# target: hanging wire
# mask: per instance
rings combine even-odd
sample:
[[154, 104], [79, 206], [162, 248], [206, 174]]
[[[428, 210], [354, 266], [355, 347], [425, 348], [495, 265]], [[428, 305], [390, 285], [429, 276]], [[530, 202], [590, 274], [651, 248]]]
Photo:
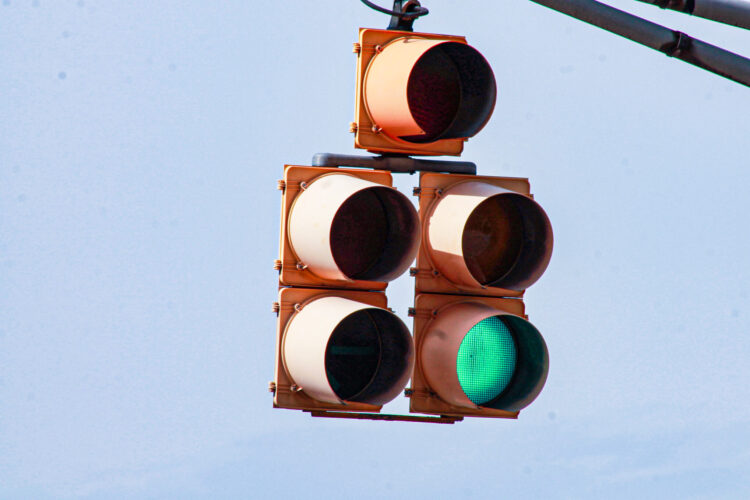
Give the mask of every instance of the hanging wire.
[[386, 9], [375, 4], [367, 0], [361, 0], [362, 3], [375, 10], [383, 13], [398, 17], [402, 19], [414, 19], [428, 14], [429, 10], [425, 7], [417, 6], [414, 9], [407, 12], [399, 12], [392, 10]]

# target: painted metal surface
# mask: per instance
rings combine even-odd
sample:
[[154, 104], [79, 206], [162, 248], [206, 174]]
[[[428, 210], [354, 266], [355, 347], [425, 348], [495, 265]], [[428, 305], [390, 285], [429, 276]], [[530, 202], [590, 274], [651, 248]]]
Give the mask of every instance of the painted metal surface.
[[[422, 293], [415, 296], [414, 303], [415, 307], [410, 313], [414, 318], [414, 328], [415, 344], [419, 354], [416, 359], [410, 388], [406, 394], [410, 398], [409, 409], [410, 413], [419, 413], [437, 415], [468, 416], [516, 419], [520, 411], [515, 410], [511, 411], [473, 405], [468, 407], [451, 404], [441, 398], [431, 384], [427, 382], [424, 372], [424, 362], [430, 363], [422, 355], [423, 345], [436, 320], [453, 304], [478, 303], [495, 311], [502, 311], [521, 318], [525, 317], [523, 301], [513, 298], [507, 298], [453, 295], [438, 293]], [[467, 332], [471, 327], [468, 320], [462, 328]], [[452, 329], [450, 325], [445, 322], [441, 328], [445, 330]], [[453, 349], [457, 354], [460, 343]], [[455, 357], [450, 362], [455, 366]]]
[[[488, 183], [467, 181], [452, 186], [442, 194], [427, 217], [424, 230], [426, 235], [425, 241], [431, 259], [440, 272], [453, 282], [468, 287], [496, 286], [514, 290], [523, 290], [532, 284], [542, 275], [550, 260], [552, 251], [552, 232], [550, 223], [541, 207], [526, 196]], [[525, 269], [511, 270], [515, 275], [488, 283], [481, 281], [471, 270], [466, 253], [470, 250], [466, 245], [472, 235], [466, 235], [468, 221], [479, 206], [494, 197], [504, 197], [518, 202], [523, 198], [523, 205], [518, 209], [534, 213], [534, 218], [526, 218], [524, 224], [535, 227], [521, 228], [540, 236], [527, 251], [533, 253], [532, 258], [520, 259], [518, 263]], [[511, 235], [510, 239], [524, 239], [526, 235]], [[497, 223], [503, 223], [502, 214], [498, 214]], [[480, 238], [487, 236], [479, 234]]]
[[[536, 328], [523, 318], [495, 308], [481, 302], [468, 299], [460, 302], [455, 302], [437, 311], [434, 317], [427, 326], [420, 343], [420, 367], [429, 387], [444, 401], [454, 406], [473, 409], [488, 407], [499, 410], [518, 411], [530, 404], [540, 393], [546, 381], [549, 367], [549, 361], [547, 349], [543, 339]], [[509, 385], [497, 398], [479, 406], [472, 402], [461, 387], [457, 371], [457, 358], [460, 346], [470, 329], [482, 321], [493, 316], [500, 316], [513, 332], [514, 341], [518, 350], [518, 359], [516, 369]]]
[[639, 1], [655, 5], [661, 8], [673, 10], [705, 18], [741, 28], [750, 29], [750, 0], [639, 0]]
[[433, 142], [442, 139], [462, 139], [475, 135], [488, 121], [494, 108], [497, 93], [494, 75], [488, 63], [480, 53], [467, 44], [450, 40], [425, 38], [418, 36], [405, 36], [394, 40], [383, 46], [378, 46], [364, 76], [363, 91], [364, 105], [376, 129], [394, 140], [412, 143]]
[[312, 417], [335, 418], [388, 421], [427, 423], [444, 424], [453, 424], [462, 421], [464, 417], [458, 416], [446, 416], [442, 415], [438, 417], [430, 417], [403, 415], [362, 413], [355, 413], [328, 411], [317, 411], [313, 410], [309, 412]]
[[301, 311], [292, 316], [287, 326], [283, 346], [284, 363], [292, 379], [307, 394], [315, 399], [331, 403], [342, 403], [330, 385], [326, 374], [325, 355], [329, 340], [336, 326], [347, 316], [360, 310], [372, 308], [369, 305], [338, 297], [323, 297], [305, 304]]
[[[388, 266], [374, 281], [388, 281], [404, 273], [413, 260], [418, 249], [418, 238], [419, 218], [411, 202], [402, 194], [390, 187], [368, 181], [351, 175], [341, 174], [327, 174], [313, 180], [294, 201], [289, 218], [289, 240], [294, 252], [313, 274], [325, 279], [352, 281], [355, 277], [345, 274], [336, 258], [336, 250], [332, 241], [331, 234], [335, 219], [341, 214], [342, 205], [359, 193], [368, 190], [388, 190], [389, 197], [380, 197], [381, 209], [393, 220], [403, 221], [413, 231], [405, 231], [399, 237], [409, 240], [398, 246], [399, 252], [387, 254]], [[368, 220], [362, 220], [360, 224], [367, 224]]]
[[694, 9], [692, 14], [701, 17], [750, 30], [750, 0], [696, 0]]
[[454, 161], [428, 160], [401, 156], [371, 156], [349, 155], [329, 153], [318, 153], [313, 156], [312, 165], [323, 167], [351, 167], [370, 168], [388, 171], [395, 173], [438, 172], [476, 175], [477, 168], [474, 162]]
[[530, 0], [539, 4], [611, 32], [676, 58], [744, 85], [750, 86], [750, 59], [649, 21], [594, 0]]
[[[330, 290], [296, 287], [283, 287], [279, 289], [278, 301], [279, 307], [276, 336], [276, 354], [273, 385], [274, 407], [303, 410], [320, 410], [370, 412], [379, 412], [382, 406], [363, 403], [333, 403], [317, 400], [307, 395], [292, 379], [284, 363], [284, 336], [289, 322], [300, 310], [301, 306], [323, 297], [331, 296]], [[387, 300], [384, 293], [353, 290], [337, 290], [335, 295], [378, 309], [387, 309]]]
[[412, 71], [419, 58], [432, 48], [446, 42], [445, 40], [435, 40], [416, 38], [400, 38], [383, 48], [382, 52], [373, 58], [365, 76], [364, 87], [365, 105], [375, 124], [393, 138], [419, 135], [424, 133], [412, 115], [408, 101], [407, 90]]
[[[328, 296], [316, 299], [303, 305], [300, 311], [293, 315], [286, 327], [282, 348], [284, 365], [294, 382], [309, 396], [320, 401], [338, 404], [347, 403], [336, 394], [329, 381], [326, 363], [326, 353], [331, 337], [339, 324], [351, 315], [364, 311], [371, 310], [386, 311], [366, 304], [339, 297]], [[392, 336], [399, 336], [399, 340], [409, 343], [408, 362], [395, 379], [389, 380], [389, 386], [367, 401], [360, 401], [371, 404], [382, 404], [391, 400], [399, 394], [406, 384], [412, 372], [414, 359], [413, 352], [413, 342], [406, 326], [394, 315], [390, 314], [400, 327], [392, 330], [381, 332], [381, 341], [387, 343]]]
[[279, 277], [279, 286], [338, 288], [336, 289], [384, 290], [387, 286], [386, 282], [350, 280], [326, 280], [313, 273], [293, 250], [290, 240], [289, 227], [289, 219], [295, 201], [316, 178], [328, 174], [344, 174], [360, 178], [382, 186], [392, 186], [392, 176], [389, 172], [377, 170], [342, 168], [328, 168], [297, 165], [285, 165], [284, 170], [284, 178], [277, 183], [281, 193], [280, 238], [279, 243], [279, 259], [281, 263]]
[[439, 41], [452, 41], [457, 43], [466, 44], [465, 37], [438, 34], [422, 33], [407, 33], [396, 30], [383, 30], [364, 28], [359, 29], [359, 41], [355, 45], [354, 51], [357, 55], [355, 106], [355, 120], [352, 124], [351, 130], [355, 135], [355, 147], [367, 150], [376, 153], [392, 153], [426, 155], [450, 155], [457, 156], [461, 154], [465, 139], [443, 139], [429, 143], [414, 143], [391, 137], [383, 133], [381, 128], [373, 120], [366, 108], [365, 101], [365, 88], [364, 81], [371, 62], [383, 52], [383, 48], [395, 40], [406, 36]]

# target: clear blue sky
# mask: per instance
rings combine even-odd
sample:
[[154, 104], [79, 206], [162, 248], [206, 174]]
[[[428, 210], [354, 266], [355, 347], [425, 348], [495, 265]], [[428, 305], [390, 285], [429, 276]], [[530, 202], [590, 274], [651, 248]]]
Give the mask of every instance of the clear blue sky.
[[[552, 365], [545, 390], [517, 421], [471, 419], [453, 426], [322, 420], [295, 411], [273, 410], [266, 383], [273, 378], [276, 276], [279, 193], [275, 185], [285, 163], [306, 164], [315, 152], [355, 153], [347, 125], [353, 119], [355, 58], [350, 49], [360, 27], [385, 27], [389, 19], [355, 1], [233, 2], [2, 0], [0, 11], [0, 498], [461, 498], [750, 498], [750, 319], [749, 144], [750, 89], [523, 0], [487, 2], [424, 1], [431, 13], [415, 25], [421, 31], [464, 35], [492, 64], [500, 88], [497, 106], [489, 125], [467, 144], [463, 158], [477, 163], [481, 174], [529, 177], [536, 198], [547, 210], [555, 231], [555, 251], [548, 271], [527, 294], [527, 312], [547, 341]], [[614, 4], [702, 39], [750, 56], [750, 33], [631, 1]], [[412, 302], [410, 277], [389, 287], [390, 304], [404, 317]], [[401, 176], [395, 183], [407, 193], [417, 177]], [[406, 412], [408, 402], [400, 397], [386, 411]]]

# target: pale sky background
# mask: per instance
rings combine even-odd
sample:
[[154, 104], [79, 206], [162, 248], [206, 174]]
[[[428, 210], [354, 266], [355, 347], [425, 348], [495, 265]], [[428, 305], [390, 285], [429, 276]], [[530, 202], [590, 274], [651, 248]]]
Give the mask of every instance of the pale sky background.
[[[547, 341], [552, 366], [544, 392], [515, 421], [470, 419], [452, 426], [316, 419], [297, 411], [273, 409], [266, 383], [273, 378], [275, 319], [269, 308], [276, 297], [279, 193], [275, 188], [284, 164], [306, 164], [316, 152], [356, 153], [347, 125], [353, 119], [355, 56], [350, 52], [359, 27], [385, 28], [389, 19], [356, 1], [216, 2], [61, 0], [3, 0], [0, 6], [0, 498], [655, 498], [750, 498], [750, 227], [749, 89], [524, 0], [466, 2], [425, 0], [431, 13], [415, 23], [418, 31], [464, 35], [491, 63], [498, 81], [499, 99], [489, 125], [467, 144], [463, 158], [478, 163], [480, 174], [529, 177], [537, 201], [547, 210], [555, 232], [555, 249], [548, 272], [526, 293], [527, 312]], [[750, 32], [623, 0], [614, 5], [750, 57]], [[409, 324], [412, 278], [404, 277], [388, 287], [390, 304]], [[417, 177], [397, 176], [396, 186], [409, 193]], [[401, 396], [384, 411], [406, 412], [409, 402]]]

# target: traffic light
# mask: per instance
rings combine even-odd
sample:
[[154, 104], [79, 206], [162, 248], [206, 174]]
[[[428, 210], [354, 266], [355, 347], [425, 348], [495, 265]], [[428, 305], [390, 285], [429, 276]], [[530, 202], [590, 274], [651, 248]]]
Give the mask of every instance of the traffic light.
[[[477, 170], [473, 163], [409, 159], [407, 155], [460, 155], [465, 141], [481, 130], [492, 114], [497, 94], [494, 75], [487, 61], [461, 37], [392, 30], [360, 29], [357, 66], [355, 146], [382, 155], [374, 158], [329, 154], [316, 155], [313, 162], [327, 167], [285, 166], [282, 193], [278, 302], [273, 306], [278, 316], [275, 379], [272, 385], [275, 407], [306, 410], [317, 416], [371, 418], [452, 423], [466, 416], [513, 418], [539, 395], [547, 378], [549, 358], [544, 338], [527, 319], [522, 299], [525, 289], [538, 280], [549, 264], [553, 242], [552, 229], [545, 211], [532, 199], [528, 179], [469, 175]], [[405, 272], [416, 258], [416, 267], [409, 271], [415, 278], [413, 334], [388, 307], [385, 291], [388, 282]], [[420, 171], [419, 210], [392, 186], [391, 172], [367, 167], [406, 172]], [[411, 376], [410, 412], [441, 416], [365, 415], [350, 412], [376, 412], [402, 390]], [[349, 165], [365, 168], [336, 168]]]
[[384, 293], [349, 290], [330, 290], [299, 288], [281, 288], [279, 293], [276, 362], [274, 388], [274, 407], [306, 410], [379, 411], [382, 405], [397, 396], [405, 386], [412, 372], [414, 356], [412, 338], [406, 325], [388, 309]]
[[411, 375], [414, 359], [413, 341], [407, 326], [388, 309], [384, 290], [388, 282], [406, 271], [416, 255], [419, 239], [419, 218], [411, 201], [392, 187], [390, 172], [369, 170], [286, 166], [283, 182], [280, 253], [276, 266], [279, 271], [279, 298], [274, 307], [278, 315], [275, 379], [272, 386], [275, 407], [309, 410], [375, 411], [400, 393]]
[[313, 287], [348, 288], [363, 290], [384, 290], [387, 282], [404, 273], [415, 257], [419, 243], [419, 218], [410, 200], [392, 187], [392, 175], [385, 171], [297, 166], [286, 166], [283, 183], [281, 227], [280, 285]]
[[420, 292], [473, 294], [503, 297], [518, 297], [543, 274], [550, 260], [553, 241], [551, 225], [545, 211], [531, 198], [528, 180], [520, 178], [424, 173], [420, 176], [419, 197], [423, 236], [417, 262], [416, 286]]
[[414, 326], [416, 361], [410, 394], [410, 411], [416, 413], [513, 418], [539, 394], [546, 380], [549, 363], [547, 348], [541, 334], [526, 318], [521, 298], [525, 289], [542, 275], [551, 257], [553, 238], [550, 222], [544, 211], [531, 197], [527, 180], [516, 178], [422, 173], [418, 190], [422, 230], [422, 242], [413, 274], [415, 278]]
[[388, 30], [360, 29], [358, 42], [354, 49], [358, 54], [355, 116], [355, 147], [377, 152], [423, 155], [460, 155], [465, 140], [479, 132], [491, 116], [496, 98], [496, 83], [491, 67], [479, 52], [467, 44], [465, 37]]

